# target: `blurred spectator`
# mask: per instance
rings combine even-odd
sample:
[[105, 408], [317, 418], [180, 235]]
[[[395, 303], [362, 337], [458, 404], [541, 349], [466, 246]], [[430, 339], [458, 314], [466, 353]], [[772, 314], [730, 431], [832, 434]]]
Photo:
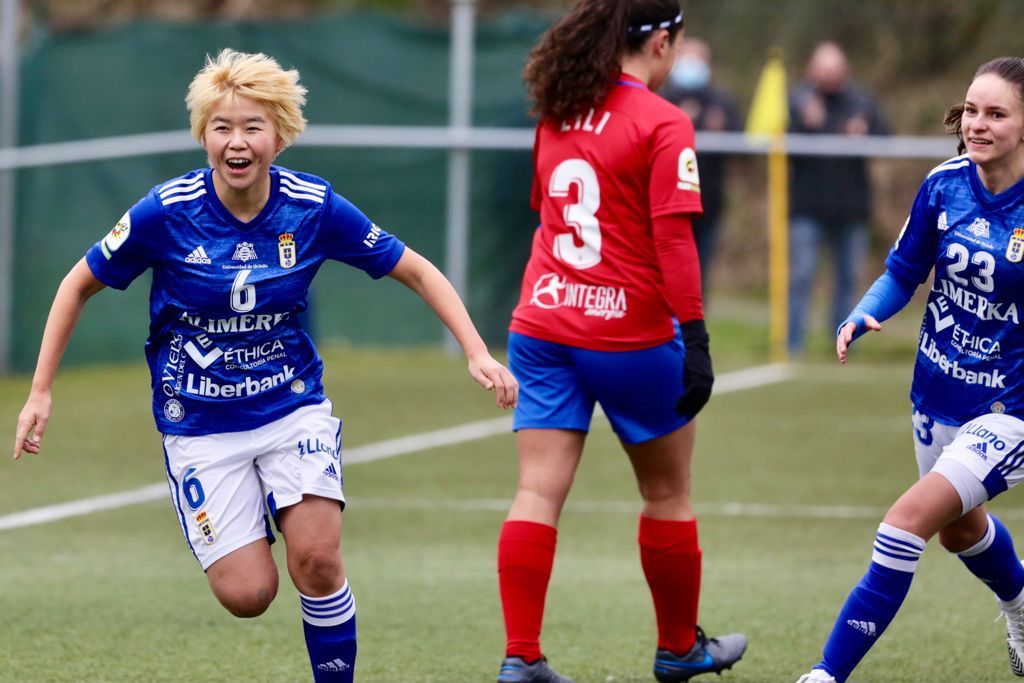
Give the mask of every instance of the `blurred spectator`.
[[[708, 44], [700, 38], [685, 36], [678, 58], [666, 84], [659, 90], [661, 95], [681, 108], [690, 116], [696, 129], [718, 132], [741, 130], [742, 123], [735, 100], [726, 92], [711, 84], [711, 50]], [[716, 248], [723, 202], [724, 173], [726, 156], [719, 153], [698, 151], [698, 166], [701, 183], [703, 216], [692, 221], [701, 270], [702, 288], [706, 302], [708, 291], [708, 276]]]
[[[829, 324], [829, 338], [834, 337], [836, 328], [853, 305], [859, 268], [866, 254], [869, 238], [867, 224], [871, 209], [871, 193], [866, 159], [861, 157], [793, 156], [791, 160], [790, 241], [789, 325], [788, 342], [790, 353], [799, 354], [804, 350], [809, 303], [821, 245], [827, 246], [834, 261], [835, 287]], [[816, 133], [854, 136], [887, 134], [888, 130], [874, 96], [849, 82], [847, 57], [841, 47], [833, 42], [821, 42], [815, 49], [807, 65], [806, 78], [790, 92], [790, 130], [795, 133]]]

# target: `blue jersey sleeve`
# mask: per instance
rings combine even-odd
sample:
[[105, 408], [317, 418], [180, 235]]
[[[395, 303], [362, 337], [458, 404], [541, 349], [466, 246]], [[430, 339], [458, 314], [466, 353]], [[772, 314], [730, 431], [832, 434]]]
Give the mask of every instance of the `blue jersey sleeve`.
[[375, 225], [367, 216], [350, 202], [336, 193], [332, 193], [324, 215], [325, 227], [325, 253], [328, 258], [340, 261], [364, 271], [374, 279], [380, 278], [391, 272], [404, 252], [405, 246], [398, 238]]
[[912, 207], [910, 215], [886, 260], [886, 267], [900, 281], [914, 285], [922, 283], [926, 280], [934, 265], [938, 246], [937, 217], [935, 213], [931, 183], [927, 180], [919, 190]]
[[161, 206], [151, 193], [126, 212], [111, 231], [89, 249], [86, 254], [86, 260], [94, 276], [106, 285], [123, 291], [143, 272], [152, 265], [153, 250], [148, 247], [156, 228], [162, 220]]

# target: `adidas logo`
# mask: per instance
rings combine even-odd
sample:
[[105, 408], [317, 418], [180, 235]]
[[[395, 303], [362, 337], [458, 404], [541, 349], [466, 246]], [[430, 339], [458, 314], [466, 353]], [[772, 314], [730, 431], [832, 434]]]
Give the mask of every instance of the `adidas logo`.
[[344, 672], [352, 667], [339, 658], [337, 658], [332, 661], [322, 663], [317, 666], [317, 671], [338, 672]]
[[937, 231], [942, 232], [947, 231], [949, 227], [946, 210], [939, 215], [937, 222]]
[[213, 262], [211, 260], [207, 255], [203, 246], [200, 245], [187, 256], [185, 258], [185, 263], [209, 265]]
[[848, 625], [864, 634], [872, 637], [876, 635], [876, 624], [873, 622], [850, 619], [845, 623]]
[[979, 456], [983, 460], [987, 460], [987, 442], [978, 442], [980, 443], [973, 444], [967, 447], [967, 450], [973, 452]]
[[336, 481], [339, 479], [338, 472], [333, 462], [322, 472], [323, 476], [327, 477]]

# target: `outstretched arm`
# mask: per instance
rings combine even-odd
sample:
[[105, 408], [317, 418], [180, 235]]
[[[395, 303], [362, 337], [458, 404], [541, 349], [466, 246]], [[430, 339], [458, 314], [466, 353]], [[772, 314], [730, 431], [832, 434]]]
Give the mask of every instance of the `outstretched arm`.
[[502, 408], [516, 407], [518, 396], [518, 383], [506, 368], [492, 358], [455, 289], [440, 271], [428, 260], [406, 246], [404, 253], [389, 275], [419, 295], [434, 311], [451, 332], [464, 351], [468, 361], [470, 374], [482, 387], [496, 392], [496, 404]]
[[915, 290], [916, 286], [898, 278], [888, 269], [876, 281], [839, 327], [837, 331], [836, 351], [840, 363], [845, 363], [848, 349], [852, 342], [867, 331], [881, 331], [881, 323], [902, 309], [910, 300]]
[[23, 452], [39, 454], [40, 443], [50, 415], [51, 405], [51, 387], [61, 360], [87, 300], [106, 286], [94, 276], [83, 257], [64, 278], [55, 296], [46, 324], [29, 396], [19, 416], [13, 454], [16, 461]]

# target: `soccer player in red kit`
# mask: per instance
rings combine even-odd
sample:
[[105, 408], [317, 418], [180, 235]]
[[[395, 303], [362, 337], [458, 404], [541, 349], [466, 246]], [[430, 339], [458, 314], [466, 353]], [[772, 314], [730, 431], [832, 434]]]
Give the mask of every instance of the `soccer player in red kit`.
[[701, 556], [689, 493], [696, 415], [710, 397], [713, 376], [702, 309], [699, 267], [690, 216], [702, 212], [692, 123], [683, 111], [654, 94], [670, 72], [682, 41], [683, 17], [677, 0], [581, 0], [539, 40], [527, 60], [525, 79], [539, 122], [535, 138], [532, 204], [541, 217], [510, 328], [509, 365], [521, 384], [515, 419], [519, 457], [519, 488], [499, 538], [498, 567], [507, 643], [498, 683], [565, 683], [570, 680], [549, 668], [539, 643], [545, 598], [555, 551], [558, 519], [581, 457], [595, 402], [600, 403], [632, 463], [643, 504], [638, 527], [641, 563], [652, 594], [659, 634], [653, 674], [661, 682], [685, 681], [698, 674], [730, 668], [744, 653], [747, 638], [737, 634], [708, 639], [697, 625]]

